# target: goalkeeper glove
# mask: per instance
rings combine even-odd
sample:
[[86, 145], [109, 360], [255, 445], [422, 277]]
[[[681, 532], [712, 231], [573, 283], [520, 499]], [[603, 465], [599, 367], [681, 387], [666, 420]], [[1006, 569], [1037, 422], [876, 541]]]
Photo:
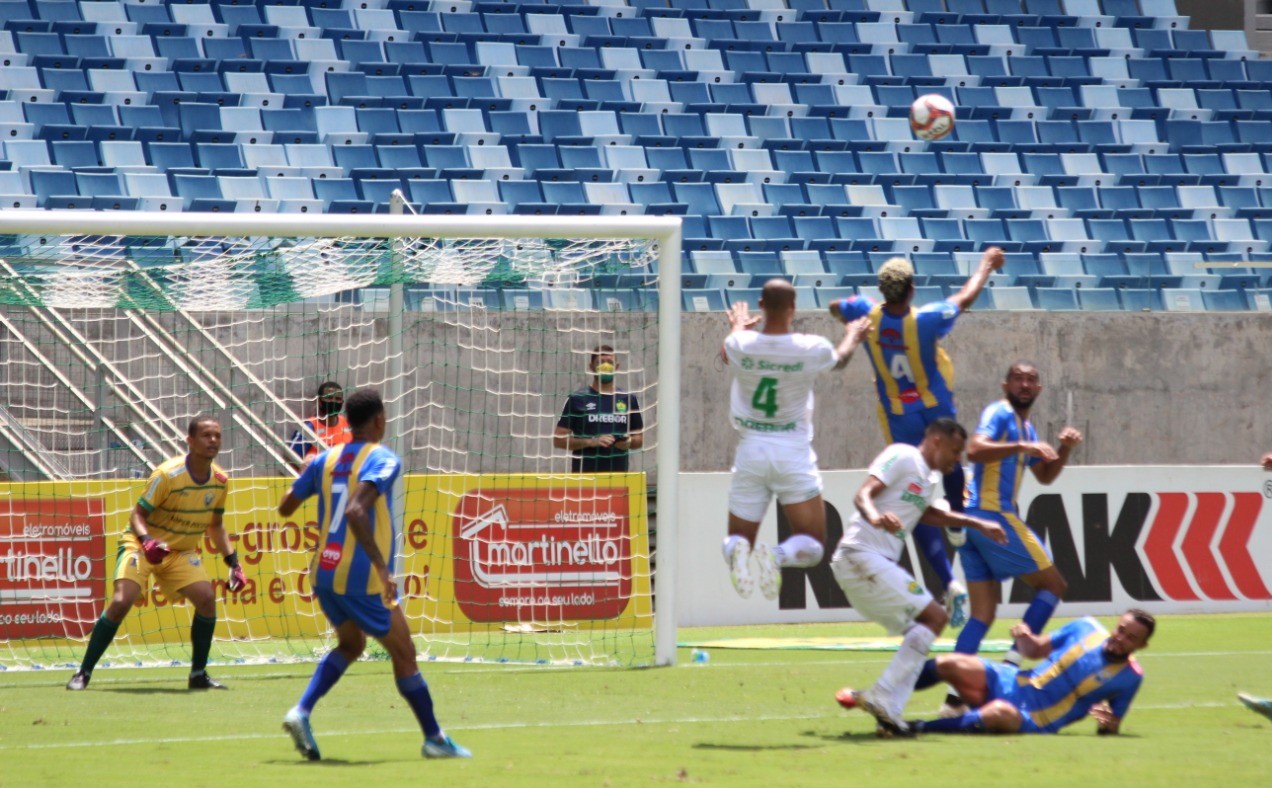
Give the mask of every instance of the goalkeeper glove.
[[171, 552], [165, 544], [149, 536], [142, 539], [142, 547], [148, 562], [152, 564], [157, 564], [162, 563], [165, 558]]
[[245, 573], [240, 564], [236, 552], [231, 552], [225, 556], [224, 561], [230, 568], [229, 578], [227, 582], [227, 587], [232, 593], [241, 590], [247, 583]]

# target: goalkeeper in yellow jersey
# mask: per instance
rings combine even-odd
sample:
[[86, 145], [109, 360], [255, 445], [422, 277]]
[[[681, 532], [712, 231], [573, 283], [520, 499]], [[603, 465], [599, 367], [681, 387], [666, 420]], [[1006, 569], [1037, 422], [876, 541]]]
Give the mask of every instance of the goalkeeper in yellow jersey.
[[114, 591], [110, 602], [94, 626], [81, 666], [68, 683], [67, 690], [85, 690], [94, 668], [116, 634], [120, 624], [153, 577], [169, 600], [181, 595], [193, 605], [195, 611], [191, 630], [192, 662], [187, 687], [192, 690], [225, 689], [224, 685], [211, 678], [205, 670], [216, 624], [216, 598], [196, 548], [205, 533], [209, 535], [230, 569], [227, 589], [238, 592], [247, 581], [222, 522], [229, 476], [213, 462], [221, 447], [221, 427], [217, 420], [205, 414], [190, 421], [187, 438], [188, 454], [169, 459], [156, 468], [131, 515], [129, 527], [122, 533], [116, 557]]

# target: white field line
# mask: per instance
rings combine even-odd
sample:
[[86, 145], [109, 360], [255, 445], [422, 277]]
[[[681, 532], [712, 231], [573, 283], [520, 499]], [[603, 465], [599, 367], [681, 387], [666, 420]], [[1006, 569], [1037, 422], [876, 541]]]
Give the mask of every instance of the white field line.
[[[658, 718], [633, 720], [586, 720], [571, 722], [516, 722], [483, 724], [447, 725], [447, 731], [458, 731], [536, 729], [552, 729], [650, 725], [712, 724], [766, 721], [793, 721], [822, 719], [841, 716], [839, 712], [830, 712], [822, 714], [786, 715]], [[147, 746], [165, 744], [190, 744], [260, 739], [269, 734], [259, 731], [223, 735], [207, 736], [137, 738], [90, 741], [15, 745], [0, 744], [0, 751], [47, 750], [119, 746]], [[1241, 708], [1235, 699], [1231, 702], [1206, 702], [1135, 705], [1137, 711], [1155, 710], [1170, 711], [1228, 707]], [[322, 738], [349, 736], [365, 736], [418, 733], [419, 728], [408, 727], [350, 731], [319, 731]], [[279, 732], [276, 737], [282, 742], [286, 741], [286, 735]]]

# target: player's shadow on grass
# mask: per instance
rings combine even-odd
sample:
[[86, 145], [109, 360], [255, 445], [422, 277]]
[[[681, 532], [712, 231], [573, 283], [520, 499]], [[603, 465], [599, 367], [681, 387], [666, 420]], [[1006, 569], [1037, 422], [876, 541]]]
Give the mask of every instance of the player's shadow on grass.
[[791, 744], [749, 744], [727, 743], [701, 742], [693, 745], [693, 749], [708, 750], [754, 752], [818, 749], [815, 745]]
[[[389, 760], [352, 760], [336, 758], [324, 758], [318, 761], [310, 761], [302, 759], [290, 758], [283, 758], [261, 761], [261, 763], [279, 766], [294, 766], [308, 768], [339, 767], [381, 765], [393, 762]], [[399, 762], [406, 763], [407, 759], [403, 759]]]
[[100, 691], [105, 692], [123, 694], [148, 695], [188, 695], [195, 694], [183, 687], [174, 686], [172, 687], [101, 687]]

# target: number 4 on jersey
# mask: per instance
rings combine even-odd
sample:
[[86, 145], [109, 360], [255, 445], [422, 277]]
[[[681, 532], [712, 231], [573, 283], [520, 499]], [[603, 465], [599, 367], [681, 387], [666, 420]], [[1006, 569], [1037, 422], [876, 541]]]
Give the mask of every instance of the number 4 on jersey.
[[771, 377], [762, 377], [753, 394], [750, 405], [755, 409], [763, 413], [766, 418], [773, 418], [776, 414], [778, 409], [777, 396], [778, 379]]

